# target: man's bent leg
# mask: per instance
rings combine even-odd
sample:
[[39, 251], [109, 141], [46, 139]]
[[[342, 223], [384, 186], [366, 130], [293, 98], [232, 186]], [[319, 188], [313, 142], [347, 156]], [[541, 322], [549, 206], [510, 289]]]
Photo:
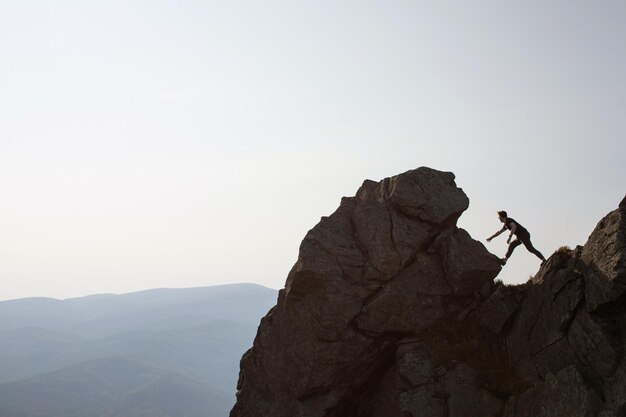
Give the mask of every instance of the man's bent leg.
[[516, 247], [523, 243], [518, 240], [517, 238], [510, 243], [507, 251], [505, 257], [505, 259], [508, 259], [511, 255]]

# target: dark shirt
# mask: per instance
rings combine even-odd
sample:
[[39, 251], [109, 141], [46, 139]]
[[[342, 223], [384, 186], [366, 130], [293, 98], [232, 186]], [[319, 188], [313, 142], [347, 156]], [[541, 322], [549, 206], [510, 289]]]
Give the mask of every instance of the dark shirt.
[[507, 229], [511, 230], [514, 223], [517, 226], [515, 231], [514, 234], [519, 237], [521, 235], [526, 234], [529, 232], [523, 226], [513, 219], [511, 218], [506, 218], [504, 224]]

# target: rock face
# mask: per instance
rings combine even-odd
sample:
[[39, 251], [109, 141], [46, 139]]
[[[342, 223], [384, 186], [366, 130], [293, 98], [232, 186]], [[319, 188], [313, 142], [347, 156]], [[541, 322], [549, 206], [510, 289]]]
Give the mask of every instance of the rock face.
[[554, 253], [530, 283], [511, 287], [492, 282], [501, 269], [497, 258], [455, 224], [470, 201], [456, 185], [452, 174], [423, 167], [379, 182], [365, 181], [354, 197], [344, 198], [336, 212], [320, 221], [303, 239], [299, 255], [274, 308], [262, 319], [253, 347], [242, 357], [237, 400], [230, 417], [449, 417], [626, 416], [626, 363], [623, 352], [626, 339], [626, 206], [613, 211], [600, 222], [584, 247]]

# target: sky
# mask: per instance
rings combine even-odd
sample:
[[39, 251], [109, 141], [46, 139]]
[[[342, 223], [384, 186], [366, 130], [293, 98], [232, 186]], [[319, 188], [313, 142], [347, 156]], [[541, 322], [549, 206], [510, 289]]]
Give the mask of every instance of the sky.
[[[626, 3], [619, 1], [394, 1], [372, 0], [226, 1], [162, 0], [55, 1], [3, 0], [0, 8], [0, 300], [36, 296], [66, 298], [98, 293], [122, 293], [156, 287], [180, 288], [248, 281], [281, 289], [306, 232], [337, 207], [342, 196], [353, 196], [364, 179], [378, 180], [422, 166], [455, 172], [457, 185], [470, 197], [470, 206], [458, 223], [499, 257], [507, 250], [505, 234], [488, 244], [484, 239], [502, 227], [495, 212], [504, 209], [531, 232], [534, 245], [547, 256], [561, 246], [583, 244], [599, 220], [618, 205], [626, 192]], [[539, 269], [539, 260], [520, 246], [498, 278], [509, 284], [524, 282]]]

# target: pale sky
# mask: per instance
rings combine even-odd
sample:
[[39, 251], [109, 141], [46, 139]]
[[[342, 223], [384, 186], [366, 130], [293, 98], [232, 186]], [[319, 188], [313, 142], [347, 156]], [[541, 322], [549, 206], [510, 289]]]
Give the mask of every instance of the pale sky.
[[[0, 299], [40, 296], [63, 298], [99, 293], [120, 293], [159, 287], [188, 287], [250, 281], [281, 289], [306, 232], [337, 207], [342, 196], [352, 196], [365, 178], [377, 180], [422, 166], [454, 172], [471, 205], [458, 224], [500, 257], [506, 250], [506, 235], [488, 243], [483, 240], [501, 227], [495, 211], [503, 209], [531, 231], [534, 245], [547, 256], [562, 245], [583, 244], [601, 217], [616, 207], [626, 192], [626, 3], [622, 1], [319, 1], [183, 1], [21, 1], [2, 0], [0, 12]], [[537, 269], [540, 261], [520, 246], [499, 277], [508, 283], [525, 282]]]

